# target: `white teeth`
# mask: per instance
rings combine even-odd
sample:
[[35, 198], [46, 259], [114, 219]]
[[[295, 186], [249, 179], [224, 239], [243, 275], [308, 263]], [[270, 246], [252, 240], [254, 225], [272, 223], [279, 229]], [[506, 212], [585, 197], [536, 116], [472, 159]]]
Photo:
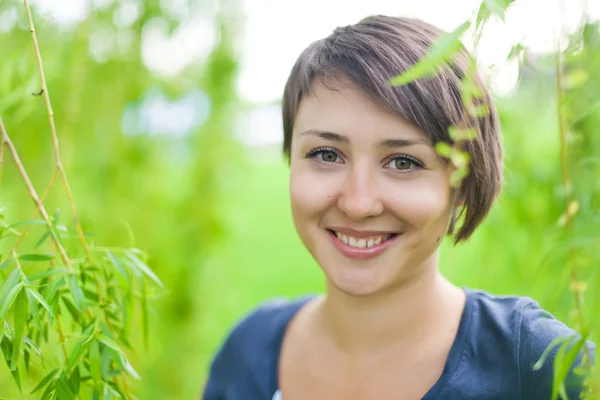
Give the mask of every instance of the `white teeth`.
[[353, 247], [362, 248], [369, 248], [373, 246], [377, 245], [386, 240], [390, 236], [388, 235], [374, 238], [366, 239], [358, 239], [351, 236], [347, 236], [338, 232], [335, 232], [336, 237], [343, 242]]

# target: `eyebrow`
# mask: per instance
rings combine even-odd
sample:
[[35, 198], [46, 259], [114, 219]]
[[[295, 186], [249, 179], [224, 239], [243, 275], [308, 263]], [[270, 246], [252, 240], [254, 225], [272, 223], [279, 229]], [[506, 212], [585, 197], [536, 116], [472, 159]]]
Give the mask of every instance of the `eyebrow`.
[[[427, 140], [421, 139], [414, 140], [408, 139], [385, 139], [380, 142], [378, 146], [388, 148], [407, 147], [417, 145], [425, 145], [430, 147], [431, 145]], [[309, 135], [314, 135], [326, 140], [330, 140], [335, 142], [339, 142], [349, 144], [350, 142], [349, 138], [340, 134], [332, 132], [315, 129], [308, 129], [300, 134], [300, 136]]]
[[346, 143], [350, 143], [350, 140], [346, 137], [340, 134], [332, 132], [314, 129], [308, 129], [300, 134], [300, 136], [309, 135], [315, 135], [323, 139], [338, 142]]

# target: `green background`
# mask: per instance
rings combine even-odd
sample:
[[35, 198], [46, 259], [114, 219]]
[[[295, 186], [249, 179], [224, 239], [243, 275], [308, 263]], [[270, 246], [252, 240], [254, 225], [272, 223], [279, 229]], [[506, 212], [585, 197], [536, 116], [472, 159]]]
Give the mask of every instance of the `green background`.
[[[156, 292], [151, 303], [150, 348], [143, 350], [141, 333], [134, 331], [134, 344], [139, 354], [131, 359], [142, 378], [134, 389], [140, 399], [192, 399], [200, 396], [212, 357], [229, 330], [240, 317], [267, 298], [323, 291], [323, 277], [296, 235], [290, 215], [288, 193], [288, 169], [277, 146], [247, 147], [237, 140], [235, 119], [256, 105], [242, 103], [234, 90], [239, 69], [239, 17], [234, 3], [222, 8], [212, 21], [220, 38], [207, 58], [198, 60], [175, 77], [163, 77], [150, 73], [140, 58], [141, 32], [147, 22], [160, 17], [173, 31], [181, 21], [162, 10], [160, 1], [147, 0], [140, 18], [127, 28], [118, 28], [111, 22], [117, 3], [94, 11], [89, 18], [67, 29], [46, 18], [35, 17], [65, 164], [83, 226], [93, 243], [109, 246], [136, 246], [150, 253], [150, 265], [168, 289]], [[498, 99], [505, 151], [505, 189], [497, 205], [470, 241], [455, 248], [445, 241], [440, 258], [443, 272], [457, 285], [486, 289], [492, 293], [530, 295], [561, 319], [572, 326], [573, 295], [569, 290], [570, 270], [565, 267], [568, 244], [557, 222], [564, 210], [555, 83], [552, 64], [542, 57], [523, 71], [518, 89], [509, 97]], [[33, 50], [21, 2], [1, 1], [0, 13], [15, 7], [19, 22], [0, 37], [0, 114], [38, 191], [42, 191], [52, 174], [53, 158], [47, 114], [42, 98], [30, 95], [40, 87]], [[575, 221], [581, 278], [589, 284], [584, 319], [594, 324], [599, 311], [599, 177], [598, 110], [589, 113], [570, 130], [571, 166], [576, 198], [582, 204]], [[169, 102], [177, 102], [190, 93], [201, 93], [211, 101], [206, 120], [182, 136], [149, 134], [145, 127], [127, 128], [125, 109], [138, 109], [152, 92]], [[3, 173], [0, 202], [10, 223], [29, 219], [35, 208], [8, 157]], [[117, 34], [125, 29], [134, 37], [130, 47], [99, 61], [88, 52], [91, 33], [104, 29]], [[5, 363], [0, 361], [0, 397], [20, 398]], [[70, 221], [65, 195], [57, 183], [46, 204], [49, 210], [61, 208], [63, 221]], [[598, 103], [598, 91], [588, 83], [586, 104]], [[30, 390], [44, 373], [32, 368], [32, 380], [24, 385]], [[0, 243], [0, 254], [4, 254], [11, 243]]]

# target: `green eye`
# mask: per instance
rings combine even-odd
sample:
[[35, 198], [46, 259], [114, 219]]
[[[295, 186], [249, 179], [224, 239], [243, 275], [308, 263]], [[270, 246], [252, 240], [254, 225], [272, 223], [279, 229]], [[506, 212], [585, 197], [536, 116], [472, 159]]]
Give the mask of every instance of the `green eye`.
[[385, 168], [408, 172], [413, 170], [422, 168], [424, 167], [422, 163], [408, 155], [397, 155], [392, 158], [386, 163]]
[[332, 151], [328, 151], [326, 150], [320, 153], [320, 157], [322, 161], [327, 162], [332, 162], [330, 163], [336, 162], [338, 157], [336, 153]]
[[407, 170], [411, 168], [415, 164], [412, 160], [405, 158], [397, 158], [393, 161], [395, 169], [402, 170]]

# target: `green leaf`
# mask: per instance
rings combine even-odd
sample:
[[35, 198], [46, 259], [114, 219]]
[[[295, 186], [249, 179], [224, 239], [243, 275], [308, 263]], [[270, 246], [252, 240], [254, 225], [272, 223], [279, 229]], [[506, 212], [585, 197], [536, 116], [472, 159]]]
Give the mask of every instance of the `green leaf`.
[[127, 358], [124, 358], [122, 361], [124, 365], [124, 369], [129, 373], [129, 375], [138, 380], [142, 379], [141, 378], [137, 371], [136, 371]]
[[484, 3], [486, 7], [490, 12], [495, 14], [498, 15], [503, 21], [505, 18], [505, 5], [499, 0], [484, 0]]
[[112, 252], [107, 250], [105, 253], [117, 272], [123, 277], [128, 284], [132, 284], [130, 278], [125, 269], [125, 268], [121, 262]]
[[128, 250], [124, 252], [128, 258], [136, 268], [143, 272], [147, 276], [151, 279], [162, 288], [164, 288], [163, 284], [160, 280], [148, 266], [133, 253]]
[[34, 248], [38, 248], [41, 244], [43, 244], [48, 237], [50, 237], [50, 232], [45, 232], [36, 243], [34, 247]]
[[42, 326], [40, 317], [37, 305], [36, 306], [34, 297], [28, 292], [32, 289], [27, 288], [27, 296], [29, 304], [30, 309], [37, 328], [39, 332], [42, 332]]
[[20, 282], [10, 290], [5, 300], [2, 305], [2, 307], [0, 310], [0, 321], [4, 319], [6, 315], [12, 306], [21, 290], [24, 286], [24, 282]]
[[40, 348], [28, 337], [27, 336], [23, 336], [23, 343], [27, 345], [28, 348], [34, 352], [35, 352], [38, 357], [42, 357], [42, 352]]
[[480, 5], [477, 15], [476, 20], [476, 31], [481, 34], [481, 30], [484, 24], [488, 21], [490, 16], [491, 16], [491, 12], [489, 10], [486, 6], [484, 2], [483, 1]]
[[55, 394], [55, 388], [56, 382], [52, 381], [51, 382], [46, 388], [42, 395], [40, 400], [50, 400], [52, 395], [53, 397]]
[[[3, 354], [6, 361], [7, 365], [11, 366], [11, 359], [13, 352], [13, 347], [12, 343], [7, 334], [0, 344]], [[17, 367], [15, 370], [10, 370], [14, 380], [18, 387], [20, 392], [22, 392], [19, 370]], [[5, 320], [5, 326], [9, 326], [8, 325]]]
[[95, 386], [98, 386], [102, 380], [101, 362], [100, 355], [99, 343], [96, 341], [92, 341], [90, 345], [89, 358], [90, 356], [90, 363], [89, 368], [92, 379], [94, 382]]
[[20, 393], [22, 393], [22, 390], [20, 378], [19, 368], [14, 369], [16, 370], [11, 370], [11, 373], [13, 377], [13, 379], [17, 385]]
[[79, 394], [81, 378], [80, 371], [79, 367], [75, 367], [75, 368], [69, 380], [69, 386], [72, 390], [75, 395]]
[[49, 254], [27, 254], [19, 257], [19, 260], [24, 261], [49, 261], [54, 259], [54, 256]]
[[56, 385], [56, 392], [58, 396], [58, 400], [75, 400], [75, 396], [66, 383], [62, 377], [61, 379], [57, 380]]
[[148, 340], [149, 334], [149, 327], [148, 306], [147, 301], [146, 284], [144, 280], [140, 278], [141, 290], [142, 297], [141, 299], [142, 317], [143, 339], [144, 343], [144, 347], [147, 351], [149, 342]]
[[467, 166], [457, 169], [451, 173], [450, 182], [451, 187], [456, 188], [458, 188], [461, 184], [464, 179], [464, 178], [468, 176], [469, 170]]
[[7, 260], [0, 264], [0, 271], [8, 267], [13, 261], [13, 257], [7, 259]]
[[102, 376], [106, 378], [108, 378], [110, 370], [110, 366], [112, 358], [112, 353], [106, 346], [102, 345], [100, 345], [101, 362], [101, 366]]
[[99, 337], [99, 341], [106, 346], [114, 351], [120, 356], [124, 358], [126, 357], [122, 351], [122, 350], [118, 344], [111, 339], [104, 335], [100, 335]]
[[98, 303], [99, 301], [99, 299], [98, 294], [88, 289], [84, 288], [83, 291], [85, 298], [86, 298], [93, 301], [94, 302]]
[[[561, 361], [557, 368], [555, 368], [554, 384], [553, 393], [555, 389], [557, 394], [561, 392], [564, 398], [568, 398], [566, 396], [564, 385], [565, 380], [569, 372], [574, 365], [575, 361], [581, 350], [586, 341], [587, 335], [584, 335], [577, 340], [570, 348], [565, 356]], [[567, 341], [562, 345], [566, 348], [568, 343]], [[559, 387], [555, 386], [559, 385]]]
[[54, 315], [51, 308], [40, 294], [36, 291], [32, 289], [28, 288], [27, 287], [27, 291], [28, 295], [32, 296], [40, 305], [46, 309], [50, 318], [51, 324], [54, 317]]
[[13, 229], [20, 226], [27, 225], [47, 225], [46, 221], [44, 220], [26, 220], [28, 221], [24, 221], [13, 224], [7, 227], [7, 229]]
[[80, 311], [83, 312], [85, 311], [85, 298], [80, 286], [77, 280], [77, 276], [74, 274], [68, 275], [68, 282], [70, 290], [73, 295], [74, 300], [75, 304]]
[[7, 279], [3, 287], [2, 294], [0, 298], [0, 305], [2, 305], [7, 296], [9, 291], [19, 282], [20, 274], [20, 268], [16, 267], [11, 273]]
[[[553, 368], [553, 372], [554, 376], [556, 376], [559, 368], [562, 363], [566, 349], [571, 341], [575, 340], [575, 336], [571, 336], [568, 340], [562, 343], [554, 359]], [[559, 392], [563, 397], [565, 399], [567, 399], [566, 395], [564, 392], [564, 388], [561, 381], [560, 383], [554, 379], [553, 382], [552, 396], [552, 400], [557, 400]]]
[[455, 167], [459, 169], [463, 168], [467, 166], [470, 160], [470, 156], [467, 152], [458, 150], [454, 150], [452, 154], [451, 155], [451, 159], [452, 163]]
[[532, 369], [533, 371], [537, 371], [541, 369], [552, 350], [566, 341], [572, 339], [574, 336], [566, 336], [564, 337], [559, 337], [554, 339], [546, 348], [540, 357], [540, 358], [534, 365]]
[[60, 217], [60, 209], [56, 209], [53, 215], [52, 220], [52, 221], [54, 224], [58, 224]]
[[[45, 295], [46, 301], [47, 299], [48, 304], [53, 304], [57, 294], [61, 288], [65, 283], [65, 277], [61, 276], [52, 282], [48, 289], [48, 291]], [[53, 309], [56, 311], [54, 308]]]
[[477, 134], [476, 130], [471, 128], [465, 129], [459, 129], [452, 125], [449, 129], [449, 134], [452, 140], [457, 141], [473, 140], [477, 138]]
[[56, 368], [46, 375], [31, 392], [30, 394], [32, 394], [40, 390], [48, 384], [56, 375], [60, 368]]
[[484, 117], [490, 114], [490, 110], [488, 106], [484, 104], [481, 104], [470, 108], [469, 112], [471, 116], [475, 117], [480, 118]]
[[435, 73], [440, 66], [445, 63], [463, 47], [460, 38], [467, 30], [470, 26], [470, 21], [466, 21], [454, 30], [441, 36], [433, 43], [428, 51], [427, 55], [420, 60], [409, 69], [400, 75], [395, 77], [390, 80], [391, 86], [402, 86], [420, 78], [429, 76]]
[[444, 157], [449, 158], [450, 158], [453, 148], [447, 143], [443, 142], [440, 142], [436, 143], [435, 148], [438, 154]]
[[23, 358], [26, 371], [26, 372], [29, 376], [30, 368], [30, 353], [28, 349], [24, 347], [23, 348]]
[[69, 373], [79, 361], [81, 357], [87, 349], [95, 334], [96, 323], [92, 323], [86, 330], [83, 334], [81, 339], [77, 342], [73, 350], [69, 356], [69, 360], [65, 370]]
[[20, 354], [22, 339], [25, 326], [28, 316], [28, 307], [27, 296], [25, 292], [20, 289], [15, 301], [15, 307], [13, 315], [14, 320], [15, 334], [13, 344], [13, 354], [11, 360], [11, 370], [16, 370], [20, 356]]
[[50, 232], [54, 240], [59, 243], [62, 247], [65, 247], [61, 237], [55, 225], [53, 223], [50, 228]]
[[27, 276], [30, 281], [38, 280], [36, 279], [42, 279], [61, 274], [66, 274], [68, 271], [64, 268], [59, 268], [61, 269], [49, 270]]
[[525, 49], [525, 47], [520, 43], [518, 43], [512, 47], [510, 52], [508, 56], [507, 57], [508, 60], [512, 59], [512, 58], [520, 56], [521, 54]]
[[80, 317], [81, 313], [77, 307], [71, 302], [69, 298], [65, 296], [66, 297], [62, 297], [62, 300], [72, 317], [75, 322], [78, 323], [80, 322]]

